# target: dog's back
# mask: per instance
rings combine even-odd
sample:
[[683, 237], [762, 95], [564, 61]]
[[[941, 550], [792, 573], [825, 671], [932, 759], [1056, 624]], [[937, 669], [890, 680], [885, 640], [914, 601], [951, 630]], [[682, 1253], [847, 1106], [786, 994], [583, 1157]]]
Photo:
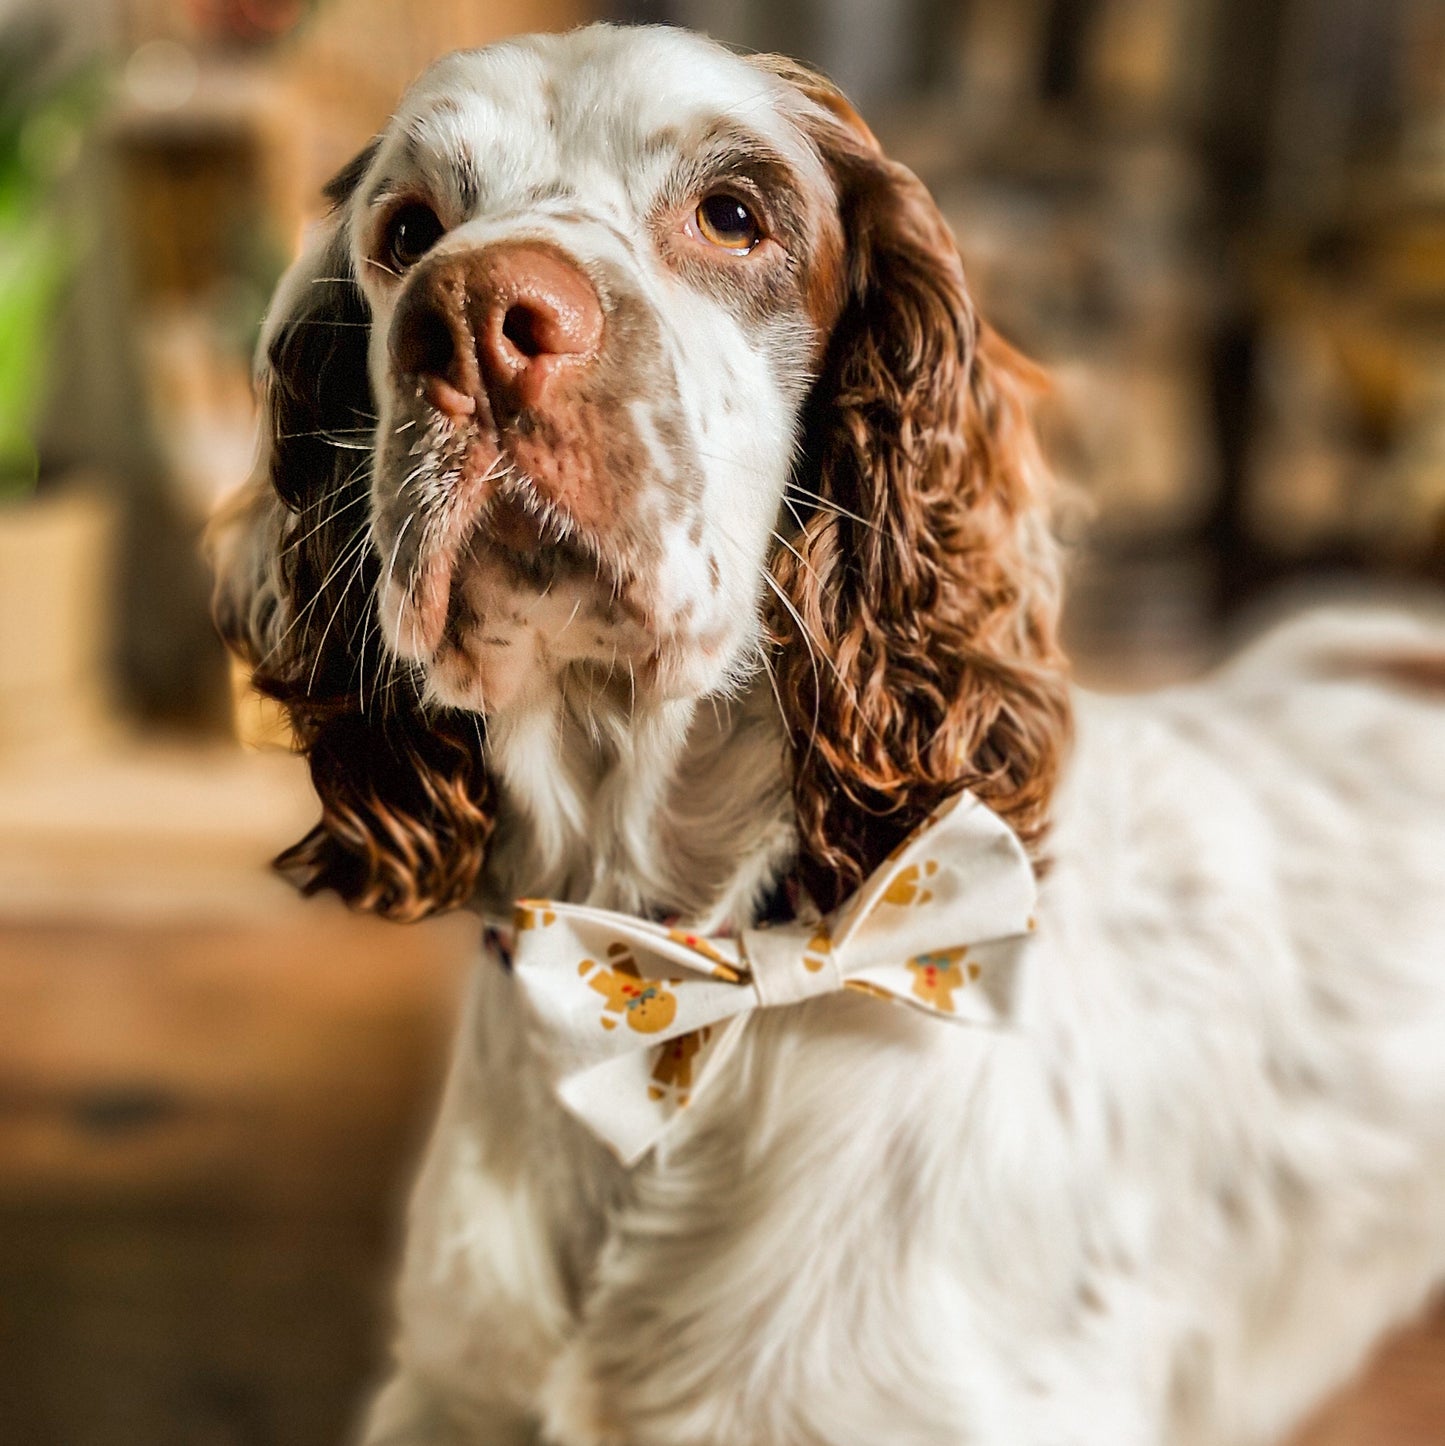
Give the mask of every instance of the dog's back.
[[[1121, 1023], [1119, 1062], [1101, 1061], [1097, 1085], [1123, 1102], [1126, 1169], [1154, 1195], [1152, 1283], [1179, 1321], [1171, 1368], [1181, 1440], [1270, 1440], [1361, 1357], [1387, 1323], [1414, 1310], [1445, 1271], [1445, 626], [1397, 613], [1316, 612], [1275, 630], [1211, 680], [1150, 697], [1085, 703], [1073, 782], [1059, 837], [1063, 916], [1088, 921], [1080, 946]], [[1174, 1172], [1179, 1194], [1171, 1206], [1158, 1186]]]

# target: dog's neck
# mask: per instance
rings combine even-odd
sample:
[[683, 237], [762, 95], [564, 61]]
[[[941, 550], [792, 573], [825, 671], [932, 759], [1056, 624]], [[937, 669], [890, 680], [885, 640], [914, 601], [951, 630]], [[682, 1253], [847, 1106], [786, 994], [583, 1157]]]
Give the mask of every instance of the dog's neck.
[[484, 901], [495, 909], [518, 897], [552, 897], [655, 917], [676, 916], [704, 927], [747, 925], [795, 847], [783, 738], [775, 702], [764, 679], [737, 698], [646, 704], [603, 694], [547, 695], [488, 723], [487, 761], [502, 795], [483, 888]]

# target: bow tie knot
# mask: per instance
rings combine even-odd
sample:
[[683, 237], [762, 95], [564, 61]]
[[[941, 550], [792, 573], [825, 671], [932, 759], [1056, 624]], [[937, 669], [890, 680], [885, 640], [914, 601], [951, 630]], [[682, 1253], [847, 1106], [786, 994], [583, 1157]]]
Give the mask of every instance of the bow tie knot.
[[822, 920], [745, 930], [739, 938], [706, 936], [587, 906], [540, 900], [521, 900], [515, 916], [515, 977], [528, 1005], [533, 1038], [564, 1105], [588, 1123], [628, 1164], [641, 1157], [717, 1072], [752, 1010], [787, 1007], [847, 990], [900, 1001], [942, 1019], [993, 1026], [1002, 1019], [1032, 923], [1035, 890], [1032, 868], [1015, 834], [979, 801], [965, 793], [944, 804], [842, 907]]
[[741, 943], [743, 962], [761, 1007], [778, 1007], [801, 1002], [809, 998], [836, 992], [846, 983], [838, 964], [826, 926], [820, 922], [800, 949], [796, 930], [754, 929], [743, 932]]

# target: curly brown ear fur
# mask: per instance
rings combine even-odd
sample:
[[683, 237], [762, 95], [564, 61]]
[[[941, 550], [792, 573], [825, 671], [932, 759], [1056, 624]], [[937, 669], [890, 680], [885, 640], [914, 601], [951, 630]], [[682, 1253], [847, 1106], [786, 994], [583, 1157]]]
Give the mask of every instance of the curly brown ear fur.
[[977, 320], [953, 238], [927, 191], [912, 173], [885, 158], [872, 136], [830, 84], [794, 66], [770, 65], [817, 103], [812, 129], [839, 191], [846, 257], [842, 307], [805, 420], [802, 467], [795, 486], [815, 494], [817, 507], [772, 569], [796, 616], [783, 609], [774, 624], [783, 646], [775, 670], [792, 746], [801, 879], [824, 908], [845, 897], [943, 798], [971, 788], [1037, 850], [1070, 733], [1070, 706], [1056, 630], [1059, 587], [1057, 554], [1048, 527], [1046, 481], [1028, 416], [1029, 395], [1042, 376]]
[[[308, 835], [278, 857], [275, 864], [306, 892], [333, 889], [354, 906], [404, 921], [465, 903], [477, 883], [492, 825], [492, 791], [474, 721], [423, 706], [414, 676], [389, 665], [381, 648], [374, 596], [378, 567], [368, 528], [369, 467], [375, 413], [366, 364], [367, 310], [338, 227], [282, 281], [267, 334], [260, 384], [268, 431], [266, 460], [248, 495], [213, 528], [213, 552], [219, 563], [215, 615], [224, 638], [252, 667], [255, 686], [284, 705], [321, 801], [323, 817]], [[327, 193], [341, 203], [365, 168], [353, 163]]]

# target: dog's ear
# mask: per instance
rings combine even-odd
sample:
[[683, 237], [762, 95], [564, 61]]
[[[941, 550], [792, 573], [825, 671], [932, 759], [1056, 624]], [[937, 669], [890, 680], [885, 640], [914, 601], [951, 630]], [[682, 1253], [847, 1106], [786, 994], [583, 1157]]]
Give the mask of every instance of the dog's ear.
[[1056, 633], [1060, 572], [1048, 517], [1049, 490], [1028, 413], [1042, 375], [978, 321], [951, 232], [925, 188], [911, 172], [888, 159], [858, 115], [830, 83], [796, 65], [768, 60], [763, 65], [796, 87], [810, 131], [836, 187], [845, 253], [844, 296], [805, 419], [798, 488], [817, 502], [791, 546], [777, 554], [773, 575], [790, 604], [774, 621], [782, 646], [775, 671], [791, 742], [802, 881], [824, 907], [847, 895], [945, 797], [969, 787], [1008, 821], [1030, 847], [1039, 845], [1070, 732], [1070, 702]]
[[[492, 823], [492, 790], [473, 721], [442, 712], [424, 713], [419, 686], [408, 667], [392, 664], [383, 651], [374, 601], [378, 566], [370, 535], [369, 498], [376, 417], [367, 364], [370, 311], [352, 272], [342, 210], [337, 209], [280, 283], [262, 335], [257, 371], [263, 434], [258, 469], [236, 500], [218, 514], [209, 538], [216, 571], [215, 618], [225, 639], [251, 667], [256, 688], [283, 703], [321, 801], [322, 819], [306, 837], [279, 857], [276, 864], [307, 892], [332, 888], [357, 907], [407, 920], [466, 902], [476, 885]], [[365, 151], [326, 190], [335, 207], [343, 208], [370, 160]]]

